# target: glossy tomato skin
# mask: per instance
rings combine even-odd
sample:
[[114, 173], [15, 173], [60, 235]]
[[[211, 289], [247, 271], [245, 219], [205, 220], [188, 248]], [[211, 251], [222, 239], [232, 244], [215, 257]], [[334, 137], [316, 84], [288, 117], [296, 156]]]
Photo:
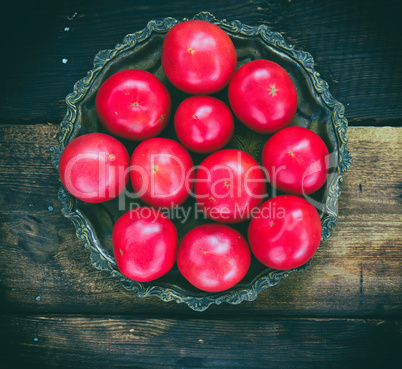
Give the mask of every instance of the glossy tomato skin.
[[131, 140], [139, 141], [156, 136], [161, 133], [170, 118], [171, 110], [171, 98], [167, 89], [157, 77], [147, 71], [141, 70], [129, 69], [117, 72], [110, 77], [100, 86], [95, 101], [96, 111], [101, 122], [107, 130], [117, 136]]
[[183, 91], [190, 94], [211, 94], [223, 89], [228, 83], [236, 68], [237, 62], [237, 57], [235, 48], [230, 38], [221, 28], [214, 24], [203, 20], [190, 20], [177, 24], [168, 31], [163, 42], [161, 59], [163, 69], [167, 77], [174, 86]]
[[241, 122], [251, 129], [259, 133], [266, 134], [271, 134], [289, 125], [292, 121], [296, 113], [297, 107], [297, 92], [292, 80], [284, 68], [272, 61], [259, 59], [247, 63], [239, 68], [235, 73], [230, 82], [228, 92], [230, 106], [235, 114]]
[[196, 201], [198, 206], [207, 217], [215, 221], [223, 223], [237, 223], [249, 219], [254, 208], [261, 204], [266, 194], [266, 180], [263, 172], [257, 161], [247, 153], [241, 150], [231, 149], [224, 149], [216, 152], [208, 156], [200, 165], [197, 171], [194, 190]]
[[185, 235], [180, 243], [177, 258], [177, 263], [179, 270], [186, 279], [194, 286], [204, 291], [215, 292], [226, 290], [232, 287], [243, 279], [249, 269], [251, 260], [251, 254], [247, 243], [243, 236], [237, 231], [227, 225], [219, 224], [205, 224], [194, 228]]
[[117, 266], [121, 273], [127, 277], [136, 281], [143, 282], [151, 281], [159, 278], [172, 269], [176, 259], [178, 240], [177, 231], [173, 223], [162, 213], [156, 209], [148, 207], [138, 207], [126, 213], [118, 219], [114, 226], [112, 235], [113, 251]]
[[78, 137], [71, 141], [62, 152], [59, 163], [59, 172], [60, 178], [65, 188], [75, 197], [83, 201], [91, 203], [98, 203], [110, 200], [116, 197], [123, 192], [127, 185], [129, 177], [128, 164], [130, 159], [127, 150], [121, 142], [111, 136], [100, 133], [89, 133]]
[[193, 162], [189, 153], [181, 144], [173, 140], [165, 138], [151, 138], [140, 143], [133, 152], [130, 162], [130, 172], [131, 182], [134, 190], [142, 201], [149, 205], [156, 207], [175, 207], [182, 204], [188, 197], [191, 193], [194, 181], [194, 171]]
[[327, 146], [321, 138], [314, 132], [304, 127], [292, 126], [284, 129], [276, 133], [268, 140], [264, 146], [262, 154], [262, 163], [266, 170], [268, 179], [272, 185], [279, 190], [286, 193], [300, 195], [307, 195], [317, 191], [323, 186], [327, 178], [329, 165], [329, 154]]
[[281, 195], [265, 201], [254, 214], [250, 222], [248, 232], [248, 239], [250, 247], [253, 253], [259, 261], [270, 268], [282, 270], [286, 270], [295, 268], [304, 264], [311, 259], [319, 247], [321, 236], [321, 223], [319, 215], [316, 209], [306, 200], [300, 197], [292, 195]]
[[218, 99], [210, 96], [193, 96], [184, 100], [179, 106], [176, 111], [174, 119], [175, 131], [180, 142], [188, 149], [196, 153], [206, 154], [221, 149], [229, 142], [233, 135], [234, 129], [234, 122], [232, 114], [229, 108], [225, 103]]

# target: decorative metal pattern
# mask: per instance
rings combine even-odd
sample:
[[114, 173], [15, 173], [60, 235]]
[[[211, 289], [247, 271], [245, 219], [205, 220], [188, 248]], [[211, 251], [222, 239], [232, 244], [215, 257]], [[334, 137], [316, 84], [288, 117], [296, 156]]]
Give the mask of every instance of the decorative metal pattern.
[[[314, 69], [313, 57], [307, 52], [295, 49], [292, 45], [288, 45], [281, 34], [272, 31], [265, 25], [249, 26], [237, 21], [218, 20], [209, 12], [201, 12], [192, 19], [199, 19], [214, 23], [223, 29], [234, 39], [258, 42], [275, 56], [293, 64], [295, 71], [306, 78], [304, 87], [323, 108], [318, 113], [313, 109], [308, 114], [300, 112], [298, 123], [308, 126], [314, 123], [319, 115], [328, 110], [328, 119], [321, 122], [319, 129], [323, 129], [328, 141], [336, 152], [336, 163], [324, 197], [324, 209], [321, 216], [322, 222], [322, 242], [330, 237], [332, 228], [338, 221], [337, 209], [340, 192], [340, 184], [343, 180], [343, 174], [351, 165], [352, 161], [347, 145], [346, 133], [348, 124], [344, 114], [344, 106], [333, 98], [328, 89], [328, 85]], [[165, 301], [174, 301], [187, 304], [194, 311], [203, 311], [213, 304], [220, 304], [224, 302], [232, 304], [255, 300], [260, 292], [275, 285], [295, 271], [305, 271], [311, 264], [311, 260], [303, 266], [287, 271], [272, 270], [267, 268], [257, 272], [249, 283], [236, 286], [229, 290], [219, 293], [192, 292], [178, 285], [175, 278], [173, 282], [141, 283], [128, 279], [119, 272], [113, 257], [102, 244], [92, 223], [78, 205], [78, 201], [63, 188], [58, 192], [62, 207], [62, 213], [74, 223], [77, 237], [83, 241], [85, 246], [90, 252], [91, 262], [97, 269], [107, 271], [119, 279], [124, 287], [140, 297], [156, 296]], [[95, 56], [93, 69], [88, 72], [86, 76], [75, 84], [73, 91], [66, 98], [67, 112], [61, 124], [58, 148], [53, 152], [52, 161], [57, 169], [62, 151], [71, 140], [80, 134], [85, 121], [79, 107], [89, 98], [100, 82], [100, 75], [112, 62], [122, 56], [136, 51], [138, 47], [145, 45], [158, 35], [163, 35], [179, 21], [173, 18], [166, 18], [162, 20], [151, 20], [144, 29], [126, 36], [122, 43], [116, 45], [115, 49], [101, 51]], [[229, 145], [247, 151], [256, 158], [260, 157], [263, 145], [261, 138], [240, 125], [237, 134]], [[246, 52], [242, 62], [247, 62], [249, 57]]]

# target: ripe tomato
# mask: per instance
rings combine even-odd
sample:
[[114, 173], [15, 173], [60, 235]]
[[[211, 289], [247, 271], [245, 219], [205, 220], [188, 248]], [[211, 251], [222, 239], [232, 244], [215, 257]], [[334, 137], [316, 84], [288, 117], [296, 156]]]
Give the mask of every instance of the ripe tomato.
[[250, 218], [253, 210], [261, 203], [266, 193], [266, 186], [264, 174], [261, 168], [256, 161], [247, 153], [241, 150], [227, 149], [215, 152], [206, 158], [200, 165], [197, 171], [195, 183], [195, 193], [196, 201], [199, 207], [207, 217], [218, 222], [229, 223], [235, 223], [243, 221]]
[[107, 130], [116, 135], [131, 140], [140, 141], [158, 135], [165, 127], [169, 119], [171, 112], [171, 100], [169, 92], [159, 79], [147, 71], [141, 70], [123, 70], [114, 74], [105, 81], [100, 87], [95, 100], [96, 111], [101, 122]]
[[268, 179], [274, 187], [283, 192], [299, 195], [308, 195], [320, 189], [324, 184], [327, 178], [329, 163], [329, 155], [327, 147], [322, 139], [315, 132], [303, 127], [293, 126], [283, 129], [275, 134], [268, 140], [263, 149], [262, 158], [262, 162], [268, 174]]
[[60, 178], [65, 188], [75, 197], [83, 201], [91, 203], [97, 203], [107, 201], [116, 197], [124, 190], [127, 185], [129, 177], [128, 170], [129, 155], [123, 144], [116, 139], [108, 135], [100, 133], [90, 133], [78, 137], [71, 141], [62, 152], [59, 163], [59, 172]]
[[316, 209], [306, 200], [300, 197], [292, 195], [281, 195], [264, 202], [254, 214], [250, 222], [248, 230], [248, 240], [252, 251], [258, 260], [268, 267], [281, 270], [286, 270], [298, 267], [304, 264], [312, 258], [319, 246], [321, 237], [321, 223], [319, 215]]
[[173, 267], [176, 258], [178, 239], [177, 231], [173, 223], [162, 213], [156, 209], [148, 207], [138, 207], [126, 213], [118, 219], [114, 226], [112, 235], [113, 251], [117, 266], [122, 274], [131, 279], [141, 282], [147, 282], [158, 278], [164, 275]]
[[181, 103], [176, 111], [174, 120], [175, 130], [178, 138], [181, 143], [190, 150], [197, 153], [209, 153], [219, 150], [229, 142], [233, 135], [234, 129], [234, 122], [232, 114], [228, 106], [220, 100], [209, 96], [193, 96], [188, 98]]
[[191, 20], [177, 24], [168, 31], [163, 42], [161, 60], [163, 69], [167, 77], [174, 86], [183, 91], [190, 94], [212, 94], [224, 88], [229, 82], [236, 68], [237, 62], [237, 57], [235, 48], [230, 38], [223, 30], [213, 23], [201, 20]]
[[139, 198], [149, 205], [157, 207], [174, 207], [183, 203], [188, 197], [192, 189], [194, 173], [193, 162], [187, 150], [179, 143], [173, 140], [165, 138], [151, 138], [140, 143], [133, 152], [130, 163], [130, 173], [132, 186]]
[[295, 116], [297, 108], [297, 96], [296, 89], [289, 75], [281, 66], [274, 62], [267, 60], [259, 59], [247, 63], [238, 69], [233, 76], [230, 82], [228, 92], [230, 106], [235, 114], [241, 122], [251, 129], [259, 133], [266, 134], [271, 134], [289, 125]]
[[240, 233], [227, 225], [219, 224], [205, 224], [192, 229], [184, 236], [179, 246], [177, 258], [177, 263], [179, 270], [186, 279], [193, 285], [202, 290], [210, 292], [216, 292], [226, 290], [230, 288], [240, 281], [246, 274], [250, 266], [251, 258], [250, 250], [246, 241]]

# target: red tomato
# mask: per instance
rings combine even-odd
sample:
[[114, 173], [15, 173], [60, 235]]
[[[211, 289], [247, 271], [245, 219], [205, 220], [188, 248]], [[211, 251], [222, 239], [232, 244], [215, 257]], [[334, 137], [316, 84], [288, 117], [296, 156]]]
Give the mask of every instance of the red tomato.
[[91, 203], [97, 203], [110, 200], [118, 196], [126, 187], [129, 179], [128, 170], [129, 155], [123, 144], [116, 139], [108, 135], [100, 133], [90, 133], [78, 137], [71, 141], [62, 152], [59, 163], [59, 172], [60, 178], [65, 188], [75, 197], [83, 201]]
[[241, 122], [254, 131], [264, 134], [271, 134], [289, 125], [292, 121], [296, 113], [297, 107], [297, 96], [296, 89], [288, 73], [279, 65], [274, 62], [267, 60], [260, 59], [249, 62], [238, 69], [233, 76], [230, 82], [228, 92], [230, 106], [235, 114]]
[[164, 275], [173, 267], [176, 258], [178, 239], [177, 231], [173, 223], [162, 213], [156, 209], [148, 207], [139, 207], [126, 213], [118, 219], [114, 226], [112, 235], [113, 249], [115, 259], [118, 268], [122, 274], [131, 279], [141, 282], [145, 282], [154, 280]]
[[196, 201], [199, 207], [207, 217], [218, 222], [229, 223], [237, 223], [250, 218], [253, 210], [261, 203], [266, 193], [266, 186], [264, 174], [261, 168], [256, 161], [247, 153], [241, 150], [227, 149], [215, 152], [206, 158], [200, 165], [197, 171], [195, 182], [195, 193]]
[[193, 162], [187, 150], [179, 143], [173, 140], [165, 138], [151, 138], [139, 144], [133, 152], [130, 163], [130, 170], [131, 182], [134, 190], [140, 199], [149, 205], [157, 207], [174, 207], [183, 203], [188, 197], [192, 189], [194, 173]]
[[230, 38], [221, 28], [214, 24], [203, 20], [190, 20], [178, 24], [171, 28], [166, 35], [163, 43], [161, 59], [163, 69], [167, 77], [174, 86], [187, 93], [194, 94], [212, 94], [224, 88], [229, 82], [236, 68], [237, 62], [237, 57], [235, 48]]
[[262, 156], [262, 162], [268, 174], [268, 179], [274, 187], [283, 192], [300, 195], [308, 195], [320, 189], [324, 184], [327, 178], [329, 163], [329, 155], [328, 150], [323, 140], [315, 133], [307, 128], [295, 126], [293, 127], [288, 127], [276, 133], [268, 140], [263, 149]]
[[159, 79], [147, 71], [141, 70], [123, 70], [114, 74], [105, 81], [100, 87], [95, 100], [96, 110], [99, 118], [101, 122], [107, 130], [116, 135], [131, 140], [140, 141], [158, 135], [165, 127], [169, 119], [171, 112], [171, 100], [169, 92]]
[[176, 111], [174, 121], [176, 134], [180, 142], [191, 151], [198, 153], [209, 153], [219, 150], [229, 142], [233, 135], [234, 129], [234, 122], [232, 114], [227, 105], [220, 100], [209, 96], [194, 96], [188, 98], [181, 103]]
[[248, 234], [248, 240], [252, 251], [258, 260], [268, 267], [281, 270], [286, 270], [298, 267], [304, 264], [312, 258], [319, 246], [321, 237], [321, 223], [319, 215], [316, 209], [306, 200], [297, 196], [291, 195], [282, 195], [270, 199], [262, 204], [258, 210], [254, 213], [249, 225]]
[[250, 266], [251, 258], [250, 250], [246, 241], [240, 233], [227, 225], [219, 224], [206, 224], [194, 228], [185, 235], [180, 243], [177, 258], [177, 263], [179, 270], [186, 279], [194, 286], [202, 290], [210, 292], [216, 292], [226, 290], [232, 287], [237, 283], [241, 281], [246, 274]]

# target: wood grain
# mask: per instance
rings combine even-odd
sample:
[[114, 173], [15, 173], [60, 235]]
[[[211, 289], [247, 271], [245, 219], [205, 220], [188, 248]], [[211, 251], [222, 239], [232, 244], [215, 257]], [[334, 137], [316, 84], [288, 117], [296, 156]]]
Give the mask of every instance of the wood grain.
[[[51, 147], [57, 145], [58, 127], [53, 125], [1, 125], [0, 131], [0, 257], [2, 264], [0, 275], [1, 312], [7, 314], [20, 312], [34, 314], [53, 313], [176, 314], [195, 315], [184, 304], [164, 303], [157, 298], [140, 299], [122, 287], [118, 281], [107, 273], [98, 271], [91, 265], [88, 252], [76, 237], [72, 224], [61, 215], [57, 192], [60, 185], [57, 172], [50, 163]], [[255, 302], [246, 302], [236, 306], [227, 305], [213, 306], [202, 314], [209, 316], [214, 314], [247, 316], [253, 314], [356, 316], [396, 317], [400, 315], [402, 303], [401, 288], [402, 277], [401, 260], [402, 255], [400, 201], [401, 173], [399, 164], [401, 155], [400, 141], [401, 128], [352, 128], [348, 131], [349, 145], [354, 161], [351, 170], [346, 173], [339, 205], [340, 218], [331, 238], [322, 244], [314, 259], [312, 267], [306, 272], [292, 275], [277, 286], [263, 291]]]
[[402, 108], [400, 101], [402, 86], [402, 50], [399, 46], [402, 29], [398, 11], [392, 9], [397, 5], [384, 6], [361, 0], [355, 1], [342, 0], [327, 2], [315, 0], [298, 1], [276, 0], [271, 1], [231, 0], [218, 1], [213, 0], [175, 1], [149, 0], [145, 2], [131, 1], [85, 1], [72, 0], [67, 3], [44, 0], [39, 2], [20, 1], [6, 2], [7, 8], [2, 12], [8, 16], [0, 25], [2, 34], [6, 34], [5, 41], [6, 56], [0, 60], [3, 73], [2, 88], [0, 92], [0, 124], [60, 122], [65, 114], [65, 96], [72, 91], [74, 83], [85, 76], [92, 67], [93, 59], [98, 51], [111, 48], [122, 41], [125, 35], [144, 28], [149, 20], [171, 16], [179, 19], [192, 17], [200, 11], [211, 11], [218, 19], [238, 20], [249, 25], [266, 24], [275, 31], [281, 32], [288, 42], [297, 48], [310, 52], [315, 59], [317, 72], [328, 82], [332, 95], [346, 106], [346, 115], [352, 125], [396, 125], [402, 120]]
[[343, 368], [389, 368], [402, 360], [400, 348], [402, 341], [401, 321], [389, 321], [370, 319], [277, 319], [251, 320], [237, 319], [224, 321], [204, 319], [140, 319], [127, 317], [87, 316], [40, 316], [13, 316], [0, 319], [0, 349], [2, 353], [2, 368], [24, 367], [29, 368], [102, 368], [108, 366], [138, 368], [260, 368]]
[[[17, 0], [0, 3], [2, 40], [0, 106], [0, 368], [179, 368], [343, 368], [393, 368], [402, 362], [402, 293], [401, 150], [402, 94], [402, 63], [400, 5], [396, 0], [378, 2], [362, 1], [221, 0], [167, 1], [98, 0], [38, 1]], [[57, 145], [58, 125], [66, 112], [65, 97], [92, 66], [95, 54], [100, 50], [112, 48], [127, 34], [142, 29], [152, 19], [193, 17], [199, 11], [211, 11], [218, 19], [238, 20], [249, 25], [264, 24], [281, 33], [289, 43], [312, 54], [316, 69], [328, 83], [332, 95], [346, 106], [345, 114], [351, 126], [348, 132], [349, 146], [354, 162], [344, 178], [339, 206], [339, 221], [330, 239], [321, 245], [308, 271], [290, 276], [277, 285], [262, 292], [256, 301], [233, 306], [225, 304], [211, 307], [203, 313], [195, 313], [183, 304], [164, 303], [157, 298], [138, 298], [107, 273], [96, 270], [69, 220], [61, 215], [57, 194], [60, 184], [57, 171], [51, 164], [52, 149]]]

